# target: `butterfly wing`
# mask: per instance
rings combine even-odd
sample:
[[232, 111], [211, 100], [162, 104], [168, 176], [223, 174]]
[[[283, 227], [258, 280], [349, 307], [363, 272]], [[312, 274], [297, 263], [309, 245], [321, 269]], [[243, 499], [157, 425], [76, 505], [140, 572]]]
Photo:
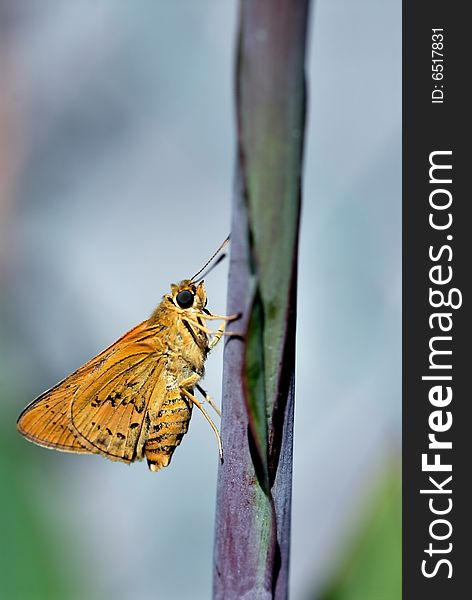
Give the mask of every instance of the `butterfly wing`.
[[70, 403], [73, 392], [71, 388], [60, 384], [58, 388], [46, 392], [38, 398], [23, 411], [18, 420], [17, 427], [20, 433], [29, 440], [39, 445], [46, 447], [68, 452], [75, 452], [79, 453], [87, 451], [79, 442], [69, 422]]
[[116, 354], [134, 344], [144, 343], [154, 337], [158, 328], [154, 326], [149, 326], [148, 321], [144, 321], [128, 332], [113, 344], [98, 355], [51, 389], [45, 392], [24, 409], [17, 422], [17, 427], [21, 434], [31, 441], [42, 446], [68, 452], [99, 452], [100, 450], [85, 446], [78, 431], [71, 423], [71, 405], [77, 391], [100, 375]]
[[97, 377], [87, 379], [77, 391], [71, 403], [70, 421], [80, 443], [90, 452], [99, 453], [113, 460], [120, 460], [128, 463], [143, 457], [143, 448], [148, 435], [151, 422], [150, 413], [157, 415], [165, 397], [166, 389], [166, 381], [164, 376], [165, 358], [164, 354], [155, 349], [155, 345], [141, 341], [119, 351], [109, 360], [105, 362]]

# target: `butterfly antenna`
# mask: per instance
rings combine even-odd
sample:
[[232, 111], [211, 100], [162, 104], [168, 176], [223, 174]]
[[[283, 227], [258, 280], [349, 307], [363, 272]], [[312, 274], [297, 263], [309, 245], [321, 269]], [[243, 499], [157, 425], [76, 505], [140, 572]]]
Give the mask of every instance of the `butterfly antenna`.
[[[230, 235], [228, 236], [214, 253], [201, 269], [192, 277], [191, 277], [190, 281], [194, 281], [210, 264], [213, 260], [225, 247], [229, 243]], [[208, 270], [205, 274], [206, 275], [224, 259], [226, 255], [222, 254], [214, 264]]]

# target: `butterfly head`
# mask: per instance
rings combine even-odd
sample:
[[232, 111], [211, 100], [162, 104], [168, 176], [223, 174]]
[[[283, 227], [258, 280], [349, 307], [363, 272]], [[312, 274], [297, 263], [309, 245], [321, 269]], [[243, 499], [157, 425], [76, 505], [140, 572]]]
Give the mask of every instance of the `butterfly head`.
[[179, 309], [192, 309], [200, 311], [206, 306], [207, 298], [203, 280], [196, 284], [191, 280], [184, 280], [177, 284], [171, 284], [171, 300]]

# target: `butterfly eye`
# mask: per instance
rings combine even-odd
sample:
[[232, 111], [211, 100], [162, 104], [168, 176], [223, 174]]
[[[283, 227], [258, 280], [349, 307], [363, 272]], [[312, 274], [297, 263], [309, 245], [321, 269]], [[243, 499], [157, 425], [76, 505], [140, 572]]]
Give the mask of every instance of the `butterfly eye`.
[[180, 292], [179, 292], [176, 297], [177, 302], [180, 307], [185, 309], [191, 307], [193, 304], [194, 299], [194, 295], [190, 292], [188, 290], [184, 290]]

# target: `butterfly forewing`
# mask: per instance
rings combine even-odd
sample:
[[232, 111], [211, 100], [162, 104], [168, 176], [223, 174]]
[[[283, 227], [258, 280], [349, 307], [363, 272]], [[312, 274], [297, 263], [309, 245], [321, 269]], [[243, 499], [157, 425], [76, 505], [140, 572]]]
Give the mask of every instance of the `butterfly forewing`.
[[89, 377], [91, 373], [97, 369], [106, 354], [113, 347], [111, 347], [87, 363], [51, 389], [45, 392], [24, 409], [18, 420], [17, 426], [20, 432], [30, 440], [43, 446], [73, 452], [83, 452], [87, 451], [79, 442], [73, 429], [70, 425], [70, 407], [73, 396], [81, 383]]
[[88, 452], [77, 439], [76, 435], [70, 427], [70, 393], [69, 389], [60, 389], [52, 393], [48, 392], [39, 398], [23, 412], [18, 421], [18, 428], [21, 433], [30, 440], [42, 446], [73, 452]]

